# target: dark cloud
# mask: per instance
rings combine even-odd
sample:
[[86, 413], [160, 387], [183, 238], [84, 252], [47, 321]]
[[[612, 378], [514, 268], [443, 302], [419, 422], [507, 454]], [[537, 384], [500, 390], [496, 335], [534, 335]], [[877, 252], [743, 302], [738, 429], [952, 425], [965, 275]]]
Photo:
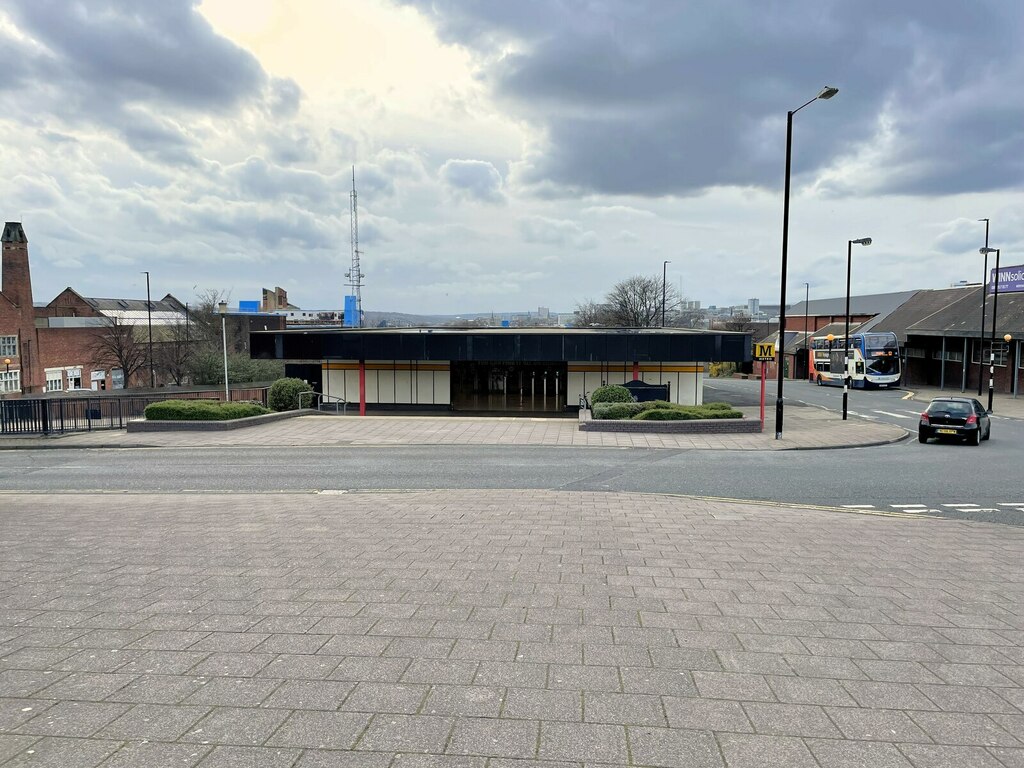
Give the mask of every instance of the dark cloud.
[[156, 118], [141, 110], [130, 110], [122, 113], [120, 133], [127, 145], [139, 154], [169, 165], [192, 167], [199, 165], [194, 143], [179, 127], [169, 120]]
[[449, 191], [459, 198], [488, 203], [503, 203], [505, 199], [502, 189], [502, 180], [498, 171], [491, 163], [483, 161], [450, 159], [440, 168], [439, 175], [442, 182]]
[[[442, 39], [468, 46], [478, 54], [481, 78], [507, 106], [544, 129], [542, 152], [521, 169], [520, 180], [543, 188], [552, 181], [568, 190], [644, 195], [691, 194], [715, 185], [782, 186], [786, 109], [796, 109], [827, 84], [841, 87], [838, 98], [803, 111], [794, 121], [794, 172], [815, 173], [847, 157], [870, 158], [860, 190], [938, 194], [1019, 186], [1024, 178], [1024, 100], [1014, 97], [1024, 76], [1024, 61], [1017, 38], [1024, 24], [1024, 4], [987, 0], [965, 6], [956, 0], [861, 0], [798, 0], [788, 3], [741, 0], [725, 3], [669, 2], [662, 0], [584, 0], [462, 3], [455, 0], [405, 0], [434, 21]], [[854, 191], [837, 184], [832, 191], [844, 194]]]
[[6, 9], [20, 29], [47, 49], [39, 54], [63, 69], [66, 76], [88, 83], [108, 99], [121, 102], [158, 101], [214, 111], [228, 110], [245, 99], [260, 94], [268, 79], [255, 57], [219, 35], [195, 9], [197, 0], [164, 0], [140, 3], [133, 0], [11, 0]]

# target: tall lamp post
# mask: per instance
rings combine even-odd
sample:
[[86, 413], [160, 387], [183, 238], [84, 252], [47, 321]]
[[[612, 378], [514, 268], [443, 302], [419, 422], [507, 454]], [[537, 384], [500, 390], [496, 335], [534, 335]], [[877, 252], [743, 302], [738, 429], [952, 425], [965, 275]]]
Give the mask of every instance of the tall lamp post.
[[5, 398], [9, 388], [9, 373], [10, 365], [12, 362], [11, 358], [5, 358], [4, 363], [6, 368], [5, 373], [4, 387], [0, 392], [0, 398]]
[[850, 305], [851, 279], [852, 245], [857, 244], [865, 246], [870, 246], [873, 240], [869, 237], [848, 241], [848, 250], [845, 319], [844, 360], [844, 382], [842, 416], [843, 420], [847, 420], [848, 408], [848, 397], [851, 380], [850, 373]]
[[665, 328], [666, 305], [667, 289], [666, 274], [667, 264], [672, 262], [668, 260], [663, 261], [663, 292], [661, 312], [661, 327]]
[[[1006, 363], [1011, 379], [1011, 392], [1016, 399], [1017, 395], [1018, 384], [1016, 370], [1018, 366], [1019, 355], [1014, 355], [1011, 363], [1010, 350], [1010, 344], [1013, 338], [1011, 334], [1007, 333], [1002, 337], [1007, 345], [1007, 358]], [[1018, 351], [1019, 354], [1019, 346]]]
[[[988, 400], [988, 411], [992, 413], [994, 390], [994, 361], [995, 357], [994, 350], [999, 289], [999, 275], [1000, 249], [985, 248], [980, 249], [981, 253], [986, 255], [986, 266], [987, 264], [987, 254], [994, 252], [996, 256], [995, 263], [995, 274], [993, 294], [993, 313], [990, 338], [990, 358]], [[987, 273], [983, 291], [988, 292], [988, 276]]]
[[147, 298], [147, 314], [148, 336], [148, 353], [151, 384], [151, 388], [155, 388], [155, 373], [153, 353], [153, 346], [152, 323], [151, 310], [152, 306], [150, 296], [150, 275], [149, 271], [145, 271], [146, 278]]
[[985, 232], [985, 245], [981, 252], [984, 256], [984, 265], [983, 270], [981, 316], [981, 320], [979, 330], [978, 393], [979, 398], [982, 394], [983, 382], [982, 370], [983, 372], [983, 342], [985, 322], [988, 275], [988, 267], [987, 267], [989, 248], [989, 218], [978, 219], [979, 222], [983, 221], [986, 225]]
[[775, 438], [780, 439], [783, 431], [784, 335], [785, 319], [789, 216], [793, 118], [794, 114], [817, 100], [829, 100], [838, 93], [838, 88], [826, 86], [812, 99], [794, 110], [787, 112], [787, 125], [784, 200], [784, 209], [779, 320], [779, 335], [777, 372], [776, 431]]
[[218, 307], [222, 320], [223, 359], [224, 366], [225, 386], [225, 402], [230, 402], [230, 395], [228, 373], [227, 340], [226, 339], [226, 317], [228, 305], [226, 301], [219, 301]]

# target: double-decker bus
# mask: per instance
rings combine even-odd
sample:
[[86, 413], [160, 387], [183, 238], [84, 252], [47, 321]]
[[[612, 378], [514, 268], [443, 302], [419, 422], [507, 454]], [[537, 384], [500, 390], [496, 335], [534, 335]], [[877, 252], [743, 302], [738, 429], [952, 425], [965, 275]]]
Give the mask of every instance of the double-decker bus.
[[812, 336], [811, 349], [814, 381], [820, 385], [843, 385], [845, 374], [850, 377], [852, 387], [864, 389], [893, 387], [898, 385], [901, 377], [901, 364], [897, 338], [892, 332], [868, 332], [850, 334], [850, 357], [844, 362], [846, 350], [845, 336]]

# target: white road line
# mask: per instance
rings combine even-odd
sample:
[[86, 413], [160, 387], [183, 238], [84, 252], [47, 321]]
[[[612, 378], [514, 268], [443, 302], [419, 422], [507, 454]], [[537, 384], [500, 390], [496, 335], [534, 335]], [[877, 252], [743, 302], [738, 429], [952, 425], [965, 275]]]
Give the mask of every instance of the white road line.
[[849, 509], [873, 509], [875, 505], [867, 504], [857, 504], [855, 505], [841, 505], [842, 508]]
[[890, 504], [889, 506], [894, 508], [901, 509], [923, 509], [927, 506], [923, 504]]
[[879, 410], [875, 410], [872, 412], [902, 419], [908, 419], [912, 418], [911, 416], [885, 411]]
[[960, 503], [956, 504], [942, 504], [942, 506], [952, 508], [978, 508], [979, 506], [978, 504], [970, 503]]
[[997, 503], [997, 506], [1018, 507], [1024, 507], [1024, 502], [1013, 502], [1009, 503]]

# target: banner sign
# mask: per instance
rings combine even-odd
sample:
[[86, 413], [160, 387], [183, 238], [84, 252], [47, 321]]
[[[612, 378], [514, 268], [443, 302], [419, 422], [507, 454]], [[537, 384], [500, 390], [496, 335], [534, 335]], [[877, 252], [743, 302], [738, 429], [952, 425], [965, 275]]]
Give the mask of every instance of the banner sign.
[[[999, 271], [999, 293], [1016, 292], [1024, 292], [1024, 265], [1016, 265], [1018, 266], [1001, 267]], [[988, 293], [993, 295], [995, 282], [995, 269], [990, 269], [990, 277], [988, 287]]]

